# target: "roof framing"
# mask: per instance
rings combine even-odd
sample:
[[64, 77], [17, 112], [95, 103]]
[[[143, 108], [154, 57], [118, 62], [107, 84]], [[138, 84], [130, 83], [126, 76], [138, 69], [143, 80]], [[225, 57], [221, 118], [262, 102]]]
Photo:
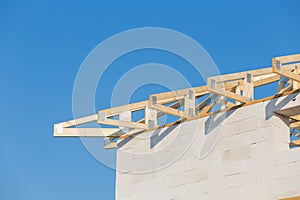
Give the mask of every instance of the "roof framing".
[[[98, 111], [98, 114], [93, 115], [60, 123], [54, 125], [54, 136], [61, 137], [104, 137], [104, 148], [117, 148], [116, 139], [121, 140], [131, 136], [160, 128], [203, 117], [216, 113], [238, 108], [271, 99], [277, 96], [287, 95], [299, 91], [300, 73], [299, 67], [300, 65], [300, 54], [294, 55], [276, 57], [272, 59], [272, 67], [212, 77], [208, 78], [207, 85], [150, 95], [148, 100], [143, 101], [106, 109]], [[254, 88], [278, 81], [278, 86], [277, 93], [273, 96], [260, 99], [254, 100]], [[172, 115], [179, 118], [177, 121], [159, 126], [156, 119], [166, 114]], [[81, 128], [75, 126], [83, 124], [93, 122], [112, 127], [106, 128]], [[144, 110], [144, 117], [136, 121], [131, 118], [132, 112]], [[298, 128], [300, 127], [300, 116], [299, 119], [292, 119], [291, 126]], [[196, 100], [200, 100], [203, 96], [204, 98], [196, 106]], [[217, 109], [213, 109], [216, 104], [220, 105]], [[116, 116], [120, 119], [112, 118]]]

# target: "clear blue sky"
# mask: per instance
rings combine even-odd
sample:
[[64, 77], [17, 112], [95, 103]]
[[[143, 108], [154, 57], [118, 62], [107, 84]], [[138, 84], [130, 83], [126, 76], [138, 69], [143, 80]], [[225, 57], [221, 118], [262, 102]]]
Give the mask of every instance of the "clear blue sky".
[[[97, 44], [114, 34], [133, 28], [149, 26], [165, 27], [179, 31], [193, 38], [201, 44], [213, 58], [222, 74], [271, 66], [271, 57], [300, 52], [300, 22], [299, 1], [242, 1], [203, 1], [203, 3], [187, 1], [170, 1], [170, 3], [159, 1], [142, 2], [138, 1], [117, 2], [87, 1], [27, 1], [1, 0], [0, 5], [0, 74], [1, 108], [0, 171], [0, 199], [11, 200], [19, 199], [26, 200], [64, 200], [68, 199], [79, 200], [114, 199], [115, 183], [115, 171], [102, 165], [87, 152], [78, 138], [53, 138], [52, 133], [52, 124], [72, 118], [72, 90], [76, 74], [82, 61]], [[149, 51], [149, 56], [131, 55], [127, 58], [139, 64], [153, 62], [172, 64], [172, 56]], [[99, 94], [103, 98], [96, 103], [98, 108], [104, 108], [108, 100], [109, 88], [106, 92]], [[125, 60], [119, 60], [115, 65], [131, 64]], [[142, 99], [144, 94], [140, 92], [135, 99]], [[192, 82], [196, 86], [204, 82]], [[117, 70], [111, 73], [119, 76]], [[114, 78], [107, 84], [113, 84]]]

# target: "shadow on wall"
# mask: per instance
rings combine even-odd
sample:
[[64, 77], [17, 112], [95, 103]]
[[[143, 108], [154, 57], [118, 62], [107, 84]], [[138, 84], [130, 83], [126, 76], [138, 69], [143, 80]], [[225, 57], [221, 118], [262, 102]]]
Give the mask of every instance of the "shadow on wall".
[[153, 148], [161, 141], [173, 131], [179, 124], [175, 125], [169, 127], [160, 134], [160, 129], [155, 130], [152, 135], [150, 139], [150, 146], [151, 150]]
[[[237, 109], [233, 109], [222, 113], [221, 115], [216, 114], [209, 116], [207, 120], [205, 121], [205, 125], [204, 129], [205, 131], [205, 135], [207, 135], [213, 130], [217, 127], [228, 117]], [[160, 132], [159, 130], [156, 130], [152, 135], [150, 139], [150, 148], [153, 148], [167, 136], [176, 128], [177, 128], [179, 124], [177, 124], [169, 127], [161, 133]], [[186, 120], [184, 120], [180, 122], [184, 122]]]
[[293, 120], [292, 121], [290, 120], [292, 116], [300, 114], [299, 110], [299, 106], [295, 105], [292, 107], [283, 109], [287, 104], [296, 100], [297, 96], [298, 94], [299, 96], [299, 91], [297, 91], [287, 96], [285, 96], [279, 103], [279, 97], [283, 96], [282, 95], [278, 95], [273, 98], [267, 105], [265, 109], [266, 116], [265, 117], [266, 120], [270, 119], [274, 115], [280, 118], [287, 126], [288, 127], [290, 127], [290, 148], [295, 148], [300, 146], [299, 140], [300, 136], [299, 132], [300, 132], [298, 128], [292, 128], [290, 124]]
[[213, 130], [217, 127], [227, 118], [238, 108], [234, 109], [233, 109], [222, 113], [221, 116], [217, 117], [218, 115], [219, 114], [214, 114], [208, 117], [208, 118], [205, 122], [205, 135], [207, 135]]
[[[217, 127], [228, 117], [234, 112], [237, 108], [222, 113], [221, 115], [216, 114], [209, 116], [207, 120], [205, 121], [205, 125], [204, 129], [205, 131], [205, 135], [207, 135], [213, 130]], [[150, 138], [150, 147], [151, 149], [155, 147], [158, 144], [165, 138], [175, 129], [181, 124], [179, 122], [178, 124], [174, 124], [174, 125], [169, 127], [162, 131], [162, 129], [158, 129], [154, 131]], [[118, 147], [122, 147], [130, 141], [137, 135], [141, 133], [142, 131], [135, 134], [131, 137], [124, 139], [120, 142], [119, 141]], [[182, 123], [187, 120], [182, 120], [181, 123]]]
[[300, 94], [298, 92], [296, 93], [295, 93], [285, 96], [285, 98], [279, 102], [279, 97], [283, 96], [282, 95], [282, 94], [277, 95], [276, 94], [272, 100], [270, 100], [265, 109], [266, 116], [265, 117], [266, 120], [270, 119], [273, 115], [274, 117], [276, 111], [280, 110], [290, 102], [293, 101], [295, 101], [296, 96]]

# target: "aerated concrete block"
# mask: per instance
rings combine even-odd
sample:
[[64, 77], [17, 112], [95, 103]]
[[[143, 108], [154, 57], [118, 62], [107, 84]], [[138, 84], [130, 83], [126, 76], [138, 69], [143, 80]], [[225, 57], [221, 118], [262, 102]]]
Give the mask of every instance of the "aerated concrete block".
[[[180, 127], [164, 128], [159, 133], [149, 132], [142, 137], [136, 137], [118, 150], [117, 167], [127, 169], [128, 173], [117, 172], [116, 183], [116, 200], [163, 199], [229, 199], [272, 200], [300, 195], [300, 187], [298, 183], [300, 178], [300, 148], [294, 149], [289, 149], [289, 128], [286, 120], [275, 115], [272, 111], [295, 104], [285, 100], [283, 96], [278, 100], [274, 99], [238, 109], [227, 113], [225, 117], [220, 113], [214, 116], [210, 116], [184, 123]], [[146, 173], [134, 174], [135, 170], [144, 170], [145, 166], [152, 170], [158, 166], [165, 166], [159, 169], [150, 171]], [[168, 129], [167, 133], [163, 132]]]
[[300, 148], [294, 148], [296, 149], [292, 149], [285, 151], [275, 153], [274, 156], [275, 165], [281, 165], [289, 163], [298, 162], [300, 161]]
[[257, 128], [255, 124], [255, 118], [247, 118], [242, 120], [236, 121], [235, 121], [229, 124], [225, 124], [222, 129], [223, 132], [230, 133], [229, 137], [230, 136], [238, 134], [242, 134], [243, 133], [252, 131], [256, 129]]

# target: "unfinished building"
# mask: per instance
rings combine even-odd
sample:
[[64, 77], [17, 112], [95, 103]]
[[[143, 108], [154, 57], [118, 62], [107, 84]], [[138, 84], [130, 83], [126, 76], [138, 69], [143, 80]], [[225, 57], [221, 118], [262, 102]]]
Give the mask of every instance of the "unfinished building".
[[[104, 148], [117, 148], [117, 169], [123, 169], [116, 172], [116, 199], [120, 200], [143, 199], [268, 199], [300, 199], [300, 185], [298, 181], [300, 177], [300, 147], [300, 135], [298, 131], [300, 124], [300, 69], [300, 54], [272, 58], [272, 67], [208, 78], [207, 85], [198, 87], [150, 95], [148, 100], [117, 107], [101, 110], [97, 114], [83, 118], [60, 123], [54, 125], [54, 136], [63, 137], [104, 137]], [[255, 88], [265, 85], [277, 83], [277, 93], [271, 96], [254, 100]], [[73, 126], [95, 121], [100, 124], [109, 125], [109, 128], [77, 128]], [[166, 114], [178, 117], [175, 122], [158, 125], [158, 118]], [[145, 117], [134, 121], [131, 116], [135, 111], [143, 111]]]

